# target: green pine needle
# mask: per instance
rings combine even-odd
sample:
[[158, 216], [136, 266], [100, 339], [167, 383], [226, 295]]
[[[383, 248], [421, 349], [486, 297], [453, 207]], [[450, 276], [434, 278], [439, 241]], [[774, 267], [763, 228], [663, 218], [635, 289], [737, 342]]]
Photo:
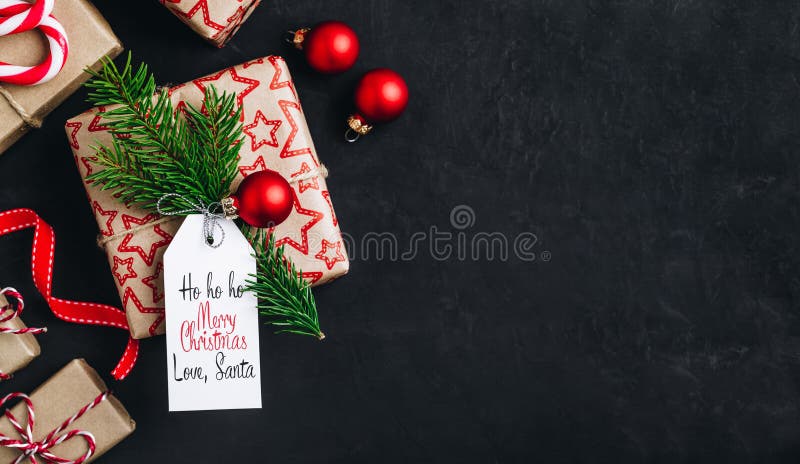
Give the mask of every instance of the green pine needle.
[[[202, 110], [188, 105], [186, 119], [177, 114], [167, 92], [158, 90], [146, 63], [133, 68], [130, 54], [121, 70], [111, 60], [105, 60], [101, 71], [86, 70], [94, 77], [85, 85], [90, 89], [88, 101], [96, 106], [110, 106], [114, 109], [98, 112], [114, 136], [111, 146], [99, 144], [93, 147], [97, 156], [97, 163], [103, 168], [87, 177], [92, 183], [112, 192], [123, 202], [153, 211], [165, 195], [171, 195], [166, 208], [179, 214], [192, 214], [178, 211], [193, 208], [192, 202], [201, 202], [208, 206], [228, 196], [237, 172], [237, 157], [244, 139], [235, 95], [218, 94], [212, 85], [206, 88]], [[248, 289], [257, 295], [259, 312], [272, 324], [279, 327], [278, 333], [293, 333], [325, 338], [319, 327], [315, 301], [309, 285], [284, 255], [282, 248], [276, 248], [273, 236], [266, 240], [263, 229], [253, 234], [246, 229], [245, 234], [256, 250], [257, 274], [249, 276]]]
[[202, 110], [188, 105], [186, 119], [177, 114], [167, 92], [156, 88], [155, 79], [144, 63], [134, 70], [130, 54], [121, 70], [111, 60], [105, 60], [99, 73], [88, 69], [93, 78], [86, 85], [90, 90], [88, 101], [96, 106], [114, 106], [114, 109], [98, 112], [114, 136], [111, 146], [101, 145], [93, 146], [98, 158], [97, 162], [103, 169], [91, 174], [86, 179], [106, 190], [110, 190], [124, 202], [154, 211], [160, 199], [167, 194], [177, 194], [182, 197], [172, 197], [168, 207], [173, 210], [190, 209], [188, 201], [202, 202], [206, 205], [219, 201], [229, 195], [231, 185], [237, 173], [237, 157], [243, 140], [242, 129], [239, 119], [242, 110], [237, 107], [235, 94], [218, 93], [212, 85], [206, 88]]
[[254, 247], [257, 263], [257, 275], [246, 281], [247, 288], [258, 296], [260, 314], [266, 318], [267, 322], [281, 328], [275, 333], [291, 333], [312, 336], [321, 340], [326, 337], [320, 328], [315, 300], [309, 284], [302, 278], [302, 274], [284, 255], [283, 247], [276, 247], [273, 233], [267, 239], [265, 230], [259, 229], [254, 233], [247, 227], [242, 227], [243, 232]]

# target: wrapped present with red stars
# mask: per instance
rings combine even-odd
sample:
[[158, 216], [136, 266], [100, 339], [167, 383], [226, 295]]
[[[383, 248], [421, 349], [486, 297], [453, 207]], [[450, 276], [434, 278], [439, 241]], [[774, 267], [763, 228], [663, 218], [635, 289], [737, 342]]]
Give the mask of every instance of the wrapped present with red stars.
[[160, 0], [171, 12], [203, 38], [214, 45], [221, 48], [229, 41], [259, 4], [261, 0]]
[[[294, 207], [288, 219], [273, 229], [277, 246], [283, 246], [287, 256], [303, 273], [303, 277], [313, 285], [320, 285], [348, 272], [349, 262], [326, 180], [327, 170], [318, 158], [295, 87], [284, 60], [276, 55], [255, 60], [170, 88], [170, 96], [177, 111], [186, 111], [188, 103], [199, 108], [202, 104], [205, 87], [212, 85], [220, 92], [235, 92], [242, 111], [244, 142], [240, 151], [239, 174], [231, 187], [234, 192], [248, 174], [267, 169], [277, 171], [289, 181], [295, 192]], [[93, 109], [68, 121], [65, 130], [100, 230], [99, 243], [106, 251], [113, 276], [134, 338], [150, 337], [164, 332], [163, 255], [182, 221], [180, 217], [164, 217], [125, 205], [111, 195], [84, 179], [98, 167], [92, 146], [99, 144], [110, 145], [112, 136], [97, 113], [98, 109]]]

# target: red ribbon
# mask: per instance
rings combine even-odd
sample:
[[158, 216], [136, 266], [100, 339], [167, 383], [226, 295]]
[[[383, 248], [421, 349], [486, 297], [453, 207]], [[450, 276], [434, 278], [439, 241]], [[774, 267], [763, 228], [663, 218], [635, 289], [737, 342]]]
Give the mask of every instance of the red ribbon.
[[120, 309], [107, 305], [66, 300], [51, 296], [55, 241], [55, 235], [52, 227], [40, 218], [32, 209], [16, 209], [0, 213], [0, 236], [20, 230], [33, 227], [34, 233], [32, 252], [32, 273], [35, 286], [45, 299], [55, 316], [63, 320], [79, 324], [109, 326], [125, 330], [129, 335], [127, 346], [119, 362], [111, 373], [115, 379], [122, 380], [129, 374], [137, 361], [139, 341], [130, 336], [126, 314]]

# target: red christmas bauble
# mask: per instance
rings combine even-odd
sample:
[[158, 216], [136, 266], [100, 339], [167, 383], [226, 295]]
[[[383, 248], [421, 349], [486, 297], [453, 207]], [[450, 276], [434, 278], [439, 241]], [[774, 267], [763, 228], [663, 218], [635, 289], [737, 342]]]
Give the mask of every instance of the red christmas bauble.
[[365, 73], [356, 87], [355, 96], [355, 105], [359, 115], [369, 123], [384, 123], [395, 119], [401, 115], [407, 106], [409, 96], [407, 84], [400, 75], [391, 69], [383, 68], [378, 68]]
[[351, 68], [355, 63], [359, 54], [360, 46], [356, 33], [345, 23], [338, 21], [327, 21], [316, 25], [308, 32], [304, 34], [302, 44], [308, 64], [318, 72], [329, 74], [343, 72]]
[[241, 183], [236, 193], [233, 197], [234, 203], [238, 208], [238, 215], [243, 221], [252, 226], [260, 228], [273, 227], [283, 222], [290, 214], [293, 208], [294, 196], [294, 191], [285, 178], [275, 171], [265, 170], [248, 175]]

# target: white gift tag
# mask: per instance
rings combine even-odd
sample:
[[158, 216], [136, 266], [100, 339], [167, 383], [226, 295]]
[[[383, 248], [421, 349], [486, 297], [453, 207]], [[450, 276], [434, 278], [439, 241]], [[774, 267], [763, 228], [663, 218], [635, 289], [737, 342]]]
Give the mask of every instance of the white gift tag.
[[[224, 232], [224, 239], [217, 249], [208, 246], [203, 239], [203, 215], [190, 215], [185, 220], [164, 255], [165, 309], [169, 399], [169, 410], [174, 411], [261, 408], [261, 393], [257, 299], [254, 294], [243, 290], [248, 275], [256, 273], [256, 264], [252, 248], [235, 224], [227, 219], [217, 221]], [[222, 236], [219, 227], [214, 227], [214, 236], [218, 241]]]

